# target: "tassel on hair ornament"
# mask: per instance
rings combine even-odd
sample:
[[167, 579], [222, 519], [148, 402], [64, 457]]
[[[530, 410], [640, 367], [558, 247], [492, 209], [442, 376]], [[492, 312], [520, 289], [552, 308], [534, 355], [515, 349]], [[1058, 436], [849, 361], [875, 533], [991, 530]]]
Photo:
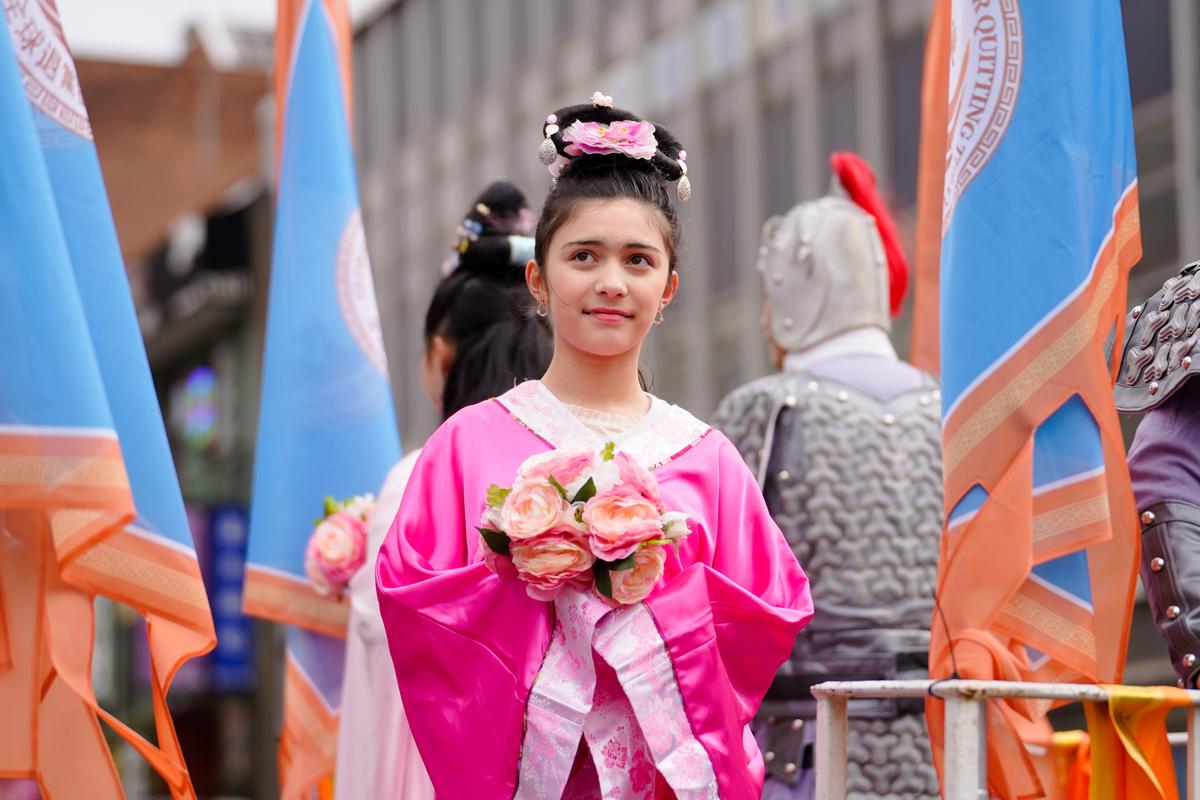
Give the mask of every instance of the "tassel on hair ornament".
[[679, 164], [682, 174], [677, 184], [677, 197], [682, 202], [686, 202], [690, 199], [691, 193], [690, 181], [687, 175], [687, 154], [685, 150], [680, 150], [678, 157]]

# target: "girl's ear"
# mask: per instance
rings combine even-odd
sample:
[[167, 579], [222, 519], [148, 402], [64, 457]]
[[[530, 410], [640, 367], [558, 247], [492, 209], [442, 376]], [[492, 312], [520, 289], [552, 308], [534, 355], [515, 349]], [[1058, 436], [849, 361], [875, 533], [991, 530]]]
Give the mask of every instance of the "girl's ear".
[[543, 288], [543, 282], [541, 270], [536, 260], [532, 259], [527, 262], [525, 270], [525, 278], [527, 286], [531, 294], [538, 303], [545, 303]]
[[662, 307], [664, 308], [672, 302], [678, 290], [680, 280], [678, 271], [672, 270], [663, 294], [663, 300]]

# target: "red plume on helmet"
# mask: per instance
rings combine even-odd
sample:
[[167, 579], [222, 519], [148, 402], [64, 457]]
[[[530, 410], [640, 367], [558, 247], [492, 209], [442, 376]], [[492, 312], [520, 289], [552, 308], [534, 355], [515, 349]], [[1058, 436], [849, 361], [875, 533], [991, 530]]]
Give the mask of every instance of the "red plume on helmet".
[[873, 217], [882, 240], [888, 267], [890, 310], [893, 316], [897, 315], [908, 287], [909, 267], [901, 245], [897, 228], [877, 190], [875, 176], [869, 165], [858, 155], [848, 152], [838, 152], [831, 155], [831, 166], [834, 174], [852, 201]]

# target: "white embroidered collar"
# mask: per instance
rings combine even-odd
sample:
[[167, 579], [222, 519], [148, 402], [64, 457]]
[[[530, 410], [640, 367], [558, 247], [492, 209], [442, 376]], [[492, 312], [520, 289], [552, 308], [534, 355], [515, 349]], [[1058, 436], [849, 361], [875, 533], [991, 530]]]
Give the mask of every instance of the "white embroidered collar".
[[[618, 450], [624, 452], [646, 468], [653, 469], [666, 463], [696, 442], [709, 430], [709, 426], [681, 408], [651, 395], [651, 408], [645, 416], [626, 431], [612, 438]], [[559, 399], [538, 380], [529, 380], [515, 387], [496, 399], [516, 420], [556, 449], [599, 449], [605, 443], [569, 411]]]

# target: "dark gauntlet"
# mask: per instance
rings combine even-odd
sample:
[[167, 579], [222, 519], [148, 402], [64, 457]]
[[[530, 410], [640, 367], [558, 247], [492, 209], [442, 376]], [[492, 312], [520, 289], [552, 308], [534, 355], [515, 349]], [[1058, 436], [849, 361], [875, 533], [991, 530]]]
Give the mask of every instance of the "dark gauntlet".
[[1167, 643], [1173, 666], [1185, 687], [1196, 688], [1196, 679], [1200, 671], [1200, 507], [1182, 501], [1162, 501], [1143, 510], [1141, 515], [1142, 531], [1141, 576], [1155, 624]]

